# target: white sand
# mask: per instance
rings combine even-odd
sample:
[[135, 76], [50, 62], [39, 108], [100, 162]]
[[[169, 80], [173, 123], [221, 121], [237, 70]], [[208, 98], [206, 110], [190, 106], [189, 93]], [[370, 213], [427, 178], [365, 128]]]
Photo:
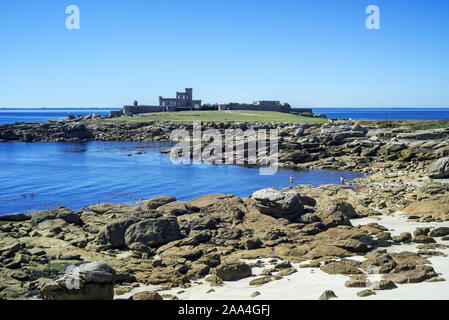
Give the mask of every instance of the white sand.
[[[424, 282], [416, 284], [405, 284], [391, 290], [378, 290], [375, 295], [363, 298], [358, 297], [356, 293], [366, 288], [348, 288], [344, 286], [345, 281], [349, 279], [349, 276], [327, 274], [317, 268], [297, 268], [298, 272], [286, 277], [258, 286], [250, 286], [249, 282], [255, 278], [262, 269], [271, 267], [267, 259], [261, 259], [267, 264], [261, 268], [254, 267], [252, 277], [235, 281], [227, 281], [223, 287], [210, 287], [209, 283], [203, 280], [192, 283], [192, 288], [182, 289], [178, 288], [170, 290], [159, 291], [160, 294], [172, 294], [183, 300], [193, 299], [204, 300], [218, 299], [229, 300], [255, 300], [259, 299], [276, 300], [299, 300], [304, 299], [315, 300], [326, 290], [333, 290], [339, 299], [418, 299], [422, 300], [449, 299], [449, 282]], [[418, 227], [428, 226], [432, 227], [449, 226], [449, 222], [437, 223], [424, 223], [414, 222], [406, 219], [399, 214], [391, 216], [381, 216], [377, 218], [369, 218], [355, 219], [351, 221], [354, 226], [376, 222], [388, 228], [393, 236], [405, 232], [412, 232]], [[441, 273], [441, 277], [449, 279], [449, 257], [434, 256], [428, 259], [437, 273]], [[411, 251], [417, 252], [415, 243], [385, 248], [390, 252]], [[115, 297], [127, 299], [136, 292], [148, 290], [157, 290], [160, 286], [141, 286], [126, 294]], [[260, 292], [259, 296], [251, 299], [251, 294], [256, 291]], [[443, 252], [449, 256], [449, 249], [438, 249], [438, 251]], [[436, 238], [438, 243], [444, 243], [449, 244], [449, 242]], [[361, 261], [364, 257], [358, 256], [352, 258]], [[251, 264], [257, 260], [246, 260]], [[215, 292], [207, 293], [211, 288]], [[178, 294], [181, 289], [185, 292]], [[372, 277], [379, 277], [378, 274]], [[298, 267], [298, 263], [293, 266]]]

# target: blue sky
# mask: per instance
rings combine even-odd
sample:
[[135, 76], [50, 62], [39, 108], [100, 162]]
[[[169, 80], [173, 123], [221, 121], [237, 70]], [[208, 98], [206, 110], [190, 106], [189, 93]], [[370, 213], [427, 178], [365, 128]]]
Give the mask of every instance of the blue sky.
[[[372, 0], [368, 1], [352, 0], [269, 0], [188, 0], [127, 0], [38, 0], [0, 1], [0, 107], [118, 107], [136, 100], [143, 104], [156, 104], [158, 95], [170, 97], [187, 87], [193, 87], [194, 97], [210, 103], [249, 102], [256, 100], [280, 100], [296, 107], [449, 107], [449, 0]], [[365, 8], [372, 3], [380, 8], [380, 30], [368, 30], [365, 26]], [[73, 4], [80, 8], [80, 30], [66, 30], [66, 7]]]

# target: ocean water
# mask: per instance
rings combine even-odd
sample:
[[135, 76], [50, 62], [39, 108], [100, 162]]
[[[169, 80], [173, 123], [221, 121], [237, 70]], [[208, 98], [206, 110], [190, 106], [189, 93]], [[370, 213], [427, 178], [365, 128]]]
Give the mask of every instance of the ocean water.
[[309, 170], [303, 171], [279, 169], [275, 175], [261, 176], [257, 168], [249, 168], [233, 165], [186, 164], [174, 165], [168, 155], [159, 153], [171, 143], [149, 142], [89, 142], [87, 143], [0, 143], [0, 214], [6, 214], [52, 208], [63, 205], [75, 210], [100, 202], [128, 203], [160, 195], [172, 195], [181, 200], [189, 200], [197, 196], [213, 193], [234, 194], [240, 196], [249, 196], [256, 190], [269, 187], [288, 188], [290, 175], [294, 177], [294, 184], [309, 184], [318, 185], [340, 182], [340, 176], [349, 179], [365, 176], [361, 173], [320, 170]]
[[120, 110], [118, 109], [52, 109], [18, 109], [9, 108], [7, 109], [0, 109], [0, 124], [12, 123], [16, 121], [31, 122], [44, 122], [50, 120], [57, 120], [63, 118], [68, 118], [68, 114], [79, 115], [88, 115], [94, 113], [98, 114], [103, 115], [109, 114], [111, 110]]
[[449, 118], [449, 108], [313, 108], [313, 112], [324, 114], [329, 118], [334, 119], [345, 119], [374, 120], [436, 120]]

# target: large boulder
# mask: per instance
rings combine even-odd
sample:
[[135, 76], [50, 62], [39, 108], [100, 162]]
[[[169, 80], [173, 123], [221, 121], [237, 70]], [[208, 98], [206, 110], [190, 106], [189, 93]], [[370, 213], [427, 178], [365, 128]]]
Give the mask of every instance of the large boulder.
[[130, 300], [143, 300], [158, 301], [163, 300], [163, 297], [156, 291], [142, 291], [144, 292], [140, 292], [133, 294], [130, 298]]
[[45, 279], [39, 283], [38, 290], [39, 296], [46, 300], [112, 300], [114, 296], [114, 289], [116, 274], [115, 270], [105, 263], [97, 262], [91, 262], [79, 266], [66, 273], [64, 276], [56, 280]]
[[339, 200], [330, 200], [328, 201], [324, 201], [318, 204], [316, 208], [316, 211], [323, 213], [332, 214], [339, 213], [349, 219], [357, 218], [358, 216], [353, 206], [349, 203], [345, 201]]
[[139, 204], [141, 204], [144, 209], [149, 210], [156, 209], [168, 203], [176, 201], [176, 198], [166, 195], [164, 196], [159, 196], [151, 198], [150, 199], [139, 202]]
[[300, 194], [298, 192], [291, 190], [280, 191], [275, 188], [269, 188], [265, 189], [259, 190], [251, 194], [255, 205], [261, 213], [267, 214], [280, 217], [287, 216], [294, 214], [302, 214], [305, 212], [304, 207], [302, 203]]
[[437, 277], [438, 275], [434, 270], [432, 266], [425, 265], [421, 266], [418, 266], [410, 270], [407, 270], [395, 273], [394, 272], [386, 275], [383, 277], [387, 280], [390, 280], [398, 284], [413, 283], [417, 283], [433, 278]]
[[234, 195], [216, 194], [207, 194], [209, 195], [205, 195], [197, 197], [189, 201], [189, 204], [200, 209], [210, 207], [226, 199], [229, 199], [235, 197]]
[[72, 139], [77, 139], [84, 140], [89, 139], [93, 137], [92, 133], [89, 130], [85, 125], [86, 124], [78, 123], [70, 123], [68, 124], [62, 128], [65, 133], [67, 138]]
[[140, 214], [142, 210], [140, 207], [132, 205], [124, 204], [105, 203], [101, 203], [99, 204], [91, 205], [88, 207], [88, 211], [92, 212], [99, 215], [106, 214], [127, 215], [127, 216], [135, 214]]
[[435, 179], [444, 178], [448, 178], [449, 176], [449, 157], [445, 157], [438, 160], [429, 165], [427, 169], [427, 175], [431, 178], [437, 178]]
[[77, 225], [81, 224], [80, 215], [65, 207], [60, 207], [54, 209], [37, 211], [31, 214], [31, 225], [36, 227], [38, 225], [42, 222], [46, 220], [50, 220], [61, 219], [68, 223]]
[[160, 218], [155, 218], [147, 219], [132, 225], [125, 231], [125, 242], [128, 247], [134, 243], [139, 243], [151, 247], [158, 247], [169, 242], [181, 239], [182, 236], [176, 217], [162, 217]]
[[405, 214], [409, 216], [413, 216], [424, 217], [430, 215], [433, 217], [439, 217], [446, 221], [449, 214], [449, 201], [446, 199], [442, 200], [427, 200], [419, 201], [412, 203], [407, 206], [402, 210]]
[[136, 218], [129, 218], [131, 219], [126, 219], [116, 222], [114, 222], [106, 226], [99, 232], [98, 236], [98, 240], [99, 244], [112, 248], [116, 248], [118, 249], [126, 247], [125, 237], [125, 233], [128, 228], [132, 225], [140, 221], [140, 219]]
[[191, 206], [188, 202], [180, 201], [174, 201], [169, 203], [168, 203], [161, 206], [156, 209], [156, 212], [162, 215], [166, 216], [175, 215], [173, 216], [178, 216], [190, 213], [196, 211], [198, 211], [196, 207]]
[[215, 270], [216, 274], [221, 280], [226, 281], [230, 281], [239, 279], [252, 276], [252, 271], [250, 266], [244, 262], [237, 261], [235, 262], [227, 262], [219, 265]]

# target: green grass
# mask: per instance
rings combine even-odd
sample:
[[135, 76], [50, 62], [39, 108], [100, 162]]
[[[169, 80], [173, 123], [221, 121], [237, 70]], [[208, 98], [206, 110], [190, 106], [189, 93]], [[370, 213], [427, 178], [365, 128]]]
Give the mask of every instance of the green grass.
[[223, 122], [227, 121], [232, 122], [249, 122], [253, 121], [258, 122], [295, 122], [318, 123], [324, 123], [328, 121], [326, 118], [318, 118], [306, 117], [293, 114], [271, 111], [259, 111], [233, 110], [231, 111], [190, 111], [168, 112], [159, 112], [155, 113], [141, 114], [137, 117], [122, 117], [109, 119], [106, 121], [121, 122], [137, 122], [160, 121], [168, 121], [189, 122], [193, 121], [210, 122]]
[[359, 121], [363, 125], [373, 125], [378, 126], [384, 128], [391, 128], [406, 127], [412, 130], [425, 130], [430, 129], [449, 128], [449, 117], [448, 119], [432, 120], [397, 120], [375, 121]]
[[433, 120], [411, 121], [405, 125], [409, 127], [414, 130], [436, 129], [443, 128], [448, 128], [449, 126], [449, 118], [445, 119], [435, 120]]

